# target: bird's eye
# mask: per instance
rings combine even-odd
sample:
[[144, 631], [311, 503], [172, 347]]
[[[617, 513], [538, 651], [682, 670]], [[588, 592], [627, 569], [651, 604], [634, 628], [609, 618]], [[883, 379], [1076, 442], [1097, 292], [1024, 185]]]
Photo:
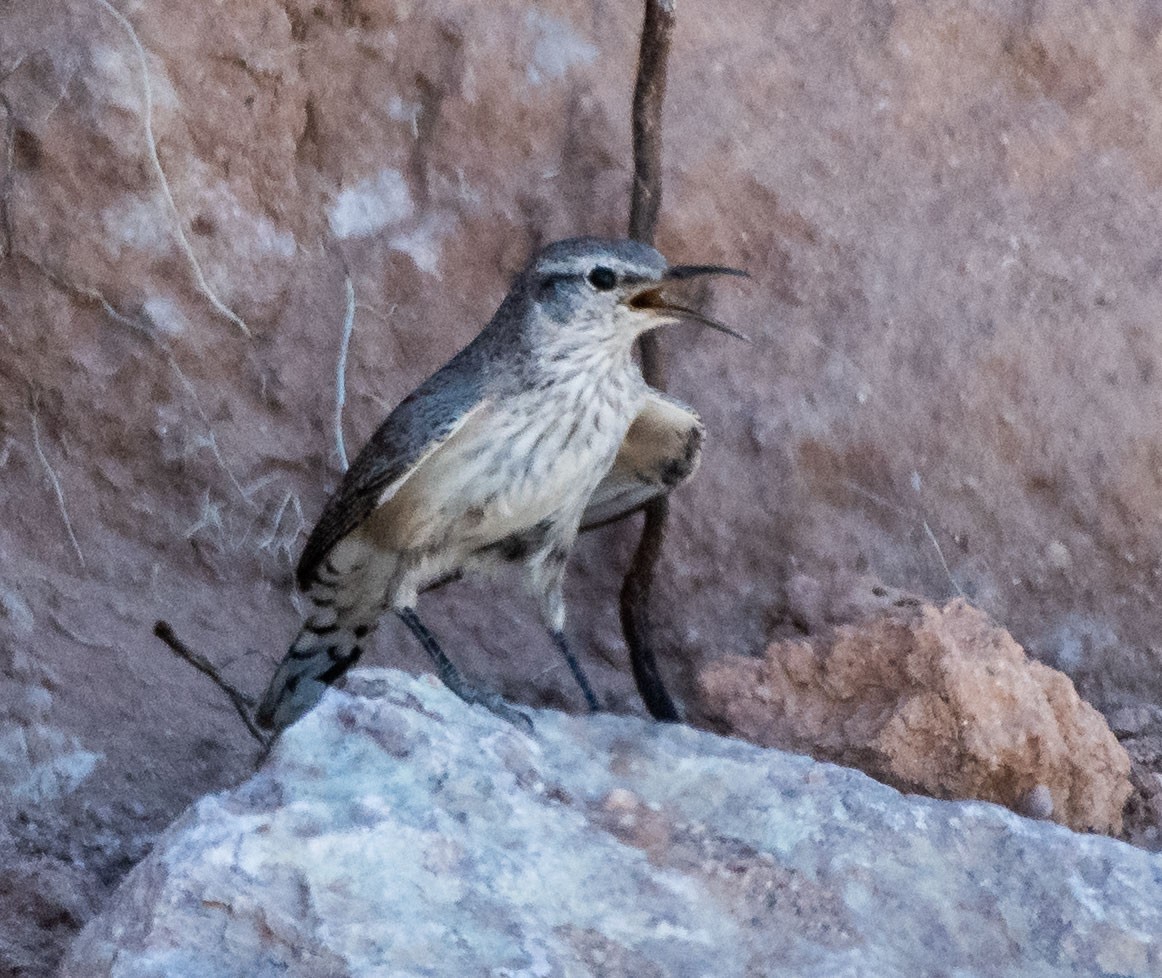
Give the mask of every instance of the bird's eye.
[[617, 283], [617, 277], [615, 272], [610, 268], [603, 266], [597, 266], [589, 273], [588, 278], [589, 283], [596, 289], [600, 291], [607, 291], [613, 289]]

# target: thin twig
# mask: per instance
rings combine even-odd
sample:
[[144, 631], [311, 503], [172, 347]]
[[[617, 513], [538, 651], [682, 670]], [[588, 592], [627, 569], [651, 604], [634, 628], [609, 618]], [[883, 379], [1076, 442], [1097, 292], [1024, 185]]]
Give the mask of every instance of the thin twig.
[[[902, 520], [910, 521], [915, 517], [908, 510], [893, 503], [884, 497], [871, 491], [851, 480], [842, 480], [841, 484], [853, 492], [893, 513]], [[954, 589], [959, 596], [967, 600], [967, 596], [961, 588], [951, 571], [942, 549], [928, 523], [926, 519], [922, 519], [921, 524], [927, 536], [934, 547], [948, 579]]]
[[[629, 224], [629, 237], [653, 245], [657, 220], [662, 201], [662, 123], [668, 59], [674, 22], [674, 6], [672, 0], [646, 0], [632, 113], [634, 167]], [[643, 334], [640, 342], [643, 376], [651, 386], [663, 391], [666, 385], [665, 368], [656, 332]]]
[[923, 527], [935, 549], [945, 572], [950, 582], [957, 593], [962, 599], [969, 600], [953, 576], [948, 563], [938, 542], [934, 534], [926, 520], [923, 523]]
[[76, 643], [86, 647], [107, 650], [116, 648], [113, 644], [90, 638], [70, 627], [55, 611], [49, 610], [49, 618], [53, 625], [64, 635]]
[[221, 676], [217, 669], [209, 660], [192, 650], [179, 639], [170, 625], [164, 621], [157, 621], [154, 627], [154, 634], [170, 648], [175, 654], [206, 676], [227, 695], [235, 709], [250, 733], [264, 749], [269, 747], [271, 741], [256, 725], [251, 715], [255, 703], [253, 699], [239, 690]]
[[167, 177], [161, 165], [154, 134], [152, 120], [153, 96], [145, 50], [134, 28], [127, 18], [106, 0], [93, 0], [118, 21], [130, 37], [139, 61], [143, 79], [143, 116], [144, 130], [149, 156], [167, 204], [173, 216], [175, 233], [193, 271], [198, 288], [220, 314], [234, 324], [248, 337], [253, 334], [245, 322], [219, 299], [207, 282], [197, 258], [183, 228], [182, 218], [174, 200]]
[[[260, 550], [273, 552], [277, 556], [280, 551], [285, 552], [289, 558], [293, 556], [293, 546], [299, 535], [307, 526], [299, 498], [292, 492], [288, 490], [275, 514], [269, 534], [256, 545]], [[297, 520], [297, 526], [280, 541], [280, 536], [283, 520], [289, 508]]]
[[256, 505], [250, 495], [242, 486], [223, 456], [217, 442], [216, 436], [209, 418], [205, 412], [192, 382], [180, 367], [172, 353], [165, 345], [150, 335], [149, 338], [162, 353], [168, 364], [188, 393], [195, 410], [204, 425], [206, 443], [219, 466], [226, 475], [235, 490], [246, 504], [252, 507]]
[[356, 307], [355, 294], [352, 278], [348, 272], [345, 276], [346, 309], [336, 369], [336, 402], [334, 420], [334, 432], [337, 454], [344, 471], [349, 467], [348, 459], [345, 448], [342, 419], [346, 396], [346, 370], [349, 347], [354, 325]]
[[674, 22], [674, 6], [672, 0], [646, 0], [632, 110], [634, 172], [629, 229], [630, 238], [652, 243], [662, 199], [662, 114], [667, 76], [667, 65]]
[[909, 520], [913, 518], [911, 513], [907, 509], [892, 502], [883, 496], [868, 489], [853, 480], [843, 479], [839, 484], [858, 495], [880, 506], [904, 520]]
[[46, 473], [56, 497], [57, 502], [69, 539], [82, 568], [86, 567], [85, 559], [74, 531], [73, 525], [66, 506], [64, 494], [59, 478], [49, 462], [44, 452], [40, 441], [38, 420], [37, 416], [38, 402], [37, 396], [34, 392], [32, 399], [32, 404], [29, 412], [30, 416], [33, 444], [34, 449]]
[[[662, 197], [662, 113], [666, 81], [666, 70], [674, 19], [673, 0], [646, 0], [633, 105], [634, 176], [629, 225], [630, 238], [652, 244]], [[646, 505], [641, 538], [620, 591], [620, 615], [637, 687], [650, 714], [658, 720], [680, 721], [681, 711], [668, 693], [658, 671], [654, 649], [654, 631], [649, 611], [650, 597], [663, 542], [669, 502], [664, 494]], [[660, 391], [666, 389], [665, 365], [656, 335], [648, 332], [640, 340], [642, 371], [646, 382]]]

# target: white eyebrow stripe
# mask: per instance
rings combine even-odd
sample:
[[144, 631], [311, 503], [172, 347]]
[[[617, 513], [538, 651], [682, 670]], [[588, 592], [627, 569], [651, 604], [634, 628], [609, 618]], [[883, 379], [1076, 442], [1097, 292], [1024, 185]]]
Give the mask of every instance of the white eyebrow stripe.
[[600, 266], [609, 268], [618, 274], [631, 274], [641, 277], [656, 277], [656, 273], [651, 270], [632, 265], [615, 258], [602, 258], [598, 260], [593, 258], [582, 260], [576, 259], [543, 264], [536, 267], [539, 272], [550, 275], [585, 275], [594, 267]]

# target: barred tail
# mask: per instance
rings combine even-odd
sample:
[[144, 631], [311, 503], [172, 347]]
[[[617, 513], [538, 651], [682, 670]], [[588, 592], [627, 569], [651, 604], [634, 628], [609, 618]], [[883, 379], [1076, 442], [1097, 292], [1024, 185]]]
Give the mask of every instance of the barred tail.
[[317, 704], [328, 687], [339, 679], [362, 655], [362, 642], [373, 629], [373, 624], [317, 626], [310, 620], [302, 628], [274, 675], [258, 708], [255, 719], [260, 727], [281, 731], [293, 723]]

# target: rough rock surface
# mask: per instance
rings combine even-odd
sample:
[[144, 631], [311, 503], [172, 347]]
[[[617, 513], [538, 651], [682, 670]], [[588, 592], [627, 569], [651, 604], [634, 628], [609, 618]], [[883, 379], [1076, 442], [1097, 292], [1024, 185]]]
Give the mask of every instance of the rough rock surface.
[[73, 946], [62, 978], [219, 978], [281, 976], [682, 976], [796, 975], [805, 978], [907, 974], [962, 974], [1037, 978], [1070, 974], [1148, 976], [1162, 969], [1162, 858], [1102, 837], [1078, 835], [980, 803], [948, 803], [904, 796], [853, 771], [672, 725], [654, 725], [636, 718], [535, 712], [531, 738], [427, 681], [380, 669], [360, 676], [356, 695], [334, 694], [286, 735], [262, 770], [239, 788], [202, 799], [170, 829]]
[[1134, 792], [1127, 805], [1125, 823], [1125, 837], [1135, 843], [1157, 851], [1162, 850], [1162, 758], [1162, 707], [1135, 708], [1129, 713], [1133, 718], [1130, 729], [1120, 725], [1118, 713], [1113, 718], [1114, 728], [1126, 748], [1132, 763], [1131, 776]]
[[714, 662], [700, 676], [701, 709], [724, 730], [759, 744], [794, 750], [855, 767], [902, 789], [944, 798], [982, 799], [1053, 819], [1077, 830], [1120, 833], [1124, 806], [1131, 792], [1129, 757], [1100, 713], [1080, 699], [1068, 676], [1028, 657], [1010, 635], [960, 598], [940, 608], [903, 599], [901, 607], [861, 625], [840, 627], [827, 637], [772, 643], [762, 659], [728, 656]]
[[[44, 878], [45, 918], [60, 934], [87, 911], [53, 894], [98, 894], [182, 806], [244, 774], [247, 737], [216, 693], [150, 639], [154, 618], [165, 617], [247, 689], [259, 688], [294, 628], [289, 566], [337, 473], [332, 430], [347, 267], [357, 296], [345, 420], [349, 445], [368, 435], [389, 407], [476, 331], [531, 248], [548, 237], [624, 229], [629, 185], [629, 94], [639, 26], [636, 4], [369, 0], [107, 0], [137, 31], [152, 95], [153, 133], [175, 206], [163, 194], [143, 130], [145, 76], [131, 35], [99, 0], [0, 1], [0, 647], [47, 665], [57, 683], [36, 724], [54, 752], [101, 759], [68, 795], [5, 806], [2, 821], [25, 843], [8, 853], [21, 880]], [[677, 496], [656, 608], [666, 630], [662, 669], [682, 695], [711, 656], [760, 652], [787, 616], [786, 580], [805, 571], [830, 591], [835, 570], [858, 570], [938, 600], [961, 588], [1035, 656], [1065, 670], [1103, 710], [1162, 702], [1158, 597], [1162, 452], [1157, 228], [1162, 224], [1162, 21], [1155, 0], [1048, 1], [725, 0], [680, 6], [668, 91], [662, 247], [677, 259], [745, 264], [753, 281], [720, 294], [715, 312], [758, 338], [750, 347], [684, 327], [671, 332], [671, 389], [700, 408], [711, 436], [700, 476]], [[573, 707], [578, 699], [523, 598], [462, 586], [431, 600], [427, 617], [467, 671], [523, 702]], [[587, 667], [610, 706], [637, 710], [613, 608], [628, 533], [615, 527], [585, 542], [570, 581], [571, 618]], [[52, 969], [52, 942], [27, 945], [22, 885], [0, 891], [0, 968], [40, 977]], [[402, 630], [386, 628], [375, 655], [407, 669], [427, 665]], [[214, 310], [179, 239], [180, 230], [211, 289], [249, 324], [251, 338]]]

